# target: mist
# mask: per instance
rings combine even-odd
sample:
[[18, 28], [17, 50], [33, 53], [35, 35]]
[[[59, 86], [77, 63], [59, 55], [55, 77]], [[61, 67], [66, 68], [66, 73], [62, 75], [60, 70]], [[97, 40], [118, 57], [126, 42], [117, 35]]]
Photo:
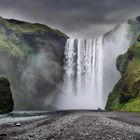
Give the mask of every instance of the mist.
[[[59, 78], [61, 74], [61, 68], [59, 64], [55, 60], [54, 54], [46, 52], [44, 51], [46, 50], [42, 50], [39, 52], [29, 60], [27, 61], [26, 66], [23, 72], [21, 77], [21, 81], [24, 85], [26, 90], [28, 91], [27, 93], [31, 95], [34, 100], [35, 104], [36, 103], [38, 102], [38, 106], [43, 105], [42, 102], [44, 102], [44, 109], [45, 105], [46, 100], [51, 101], [46, 104], [51, 106], [52, 102], [49, 97], [51, 93], [51, 97], [53, 93], [57, 88], [56, 86]], [[52, 88], [54, 88], [53, 92], [52, 93]]]
[[31, 109], [46, 109], [48, 105], [49, 106], [53, 107], [53, 103], [56, 95], [57, 89], [57, 87], [59, 87], [60, 80], [62, 76], [62, 69], [60, 65], [56, 60], [56, 58], [53, 53], [49, 52], [45, 52], [47, 51], [42, 49], [40, 51], [33, 55], [29, 56], [27, 60], [26, 61], [16, 60], [15, 59], [11, 54], [11, 53], [6, 50], [2, 51], [0, 51], [0, 63], [1, 67], [0, 70], [0, 74], [3, 75], [7, 76], [10, 82], [14, 100], [15, 104], [15, 109], [24, 109], [22, 110]]
[[103, 87], [104, 91], [104, 103], [103, 101], [104, 106], [105, 106], [107, 99], [108, 95], [112, 90], [115, 84], [117, 83], [121, 76], [119, 72], [116, 67], [116, 60], [118, 56], [125, 53], [130, 46], [133, 41], [133, 34], [130, 34], [130, 24], [129, 26], [128, 22], [123, 22], [123, 23], [119, 25], [113, 30], [109, 33], [104, 36], [104, 70], [104, 83]]

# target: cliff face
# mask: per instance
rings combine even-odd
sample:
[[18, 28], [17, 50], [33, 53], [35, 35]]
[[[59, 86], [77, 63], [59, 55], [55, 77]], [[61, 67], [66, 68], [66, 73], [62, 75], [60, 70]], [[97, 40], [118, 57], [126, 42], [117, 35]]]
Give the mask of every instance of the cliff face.
[[108, 95], [112, 90], [114, 86], [118, 81], [120, 78], [121, 77], [119, 72], [117, 71], [116, 66], [116, 60], [119, 55], [126, 52], [130, 45], [133, 39], [132, 38], [132, 33], [130, 33], [130, 26], [127, 21], [125, 21], [117, 26], [109, 32], [104, 35], [103, 38], [103, 53], [104, 57], [103, 62], [104, 63], [103, 68], [103, 97], [102, 97], [104, 102], [103, 104], [105, 107], [108, 96]]
[[4, 113], [11, 112], [13, 109], [14, 104], [10, 88], [10, 84], [6, 77], [0, 77], [0, 113]]
[[138, 19], [136, 20], [137, 24], [130, 20], [128, 21], [132, 29], [130, 33], [133, 34], [134, 42], [129, 48], [126, 53], [119, 56], [116, 61], [116, 66], [121, 75], [121, 79], [118, 82], [113, 89], [113, 91], [109, 94], [107, 103], [106, 108], [108, 110], [112, 110], [131, 111], [140, 111], [140, 43], [138, 35], [140, 34], [140, 24]]
[[52, 96], [56, 93], [59, 86], [63, 78], [63, 62], [64, 48], [66, 41], [68, 37], [60, 31], [52, 29], [47, 26], [35, 23], [31, 23], [19, 21], [12, 19], [7, 20], [7, 19], [0, 18], [0, 75], [6, 75], [10, 82], [13, 95], [15, 102], [15, 109], [42, 109], [45, 107], [50, 105], [53, 100]]

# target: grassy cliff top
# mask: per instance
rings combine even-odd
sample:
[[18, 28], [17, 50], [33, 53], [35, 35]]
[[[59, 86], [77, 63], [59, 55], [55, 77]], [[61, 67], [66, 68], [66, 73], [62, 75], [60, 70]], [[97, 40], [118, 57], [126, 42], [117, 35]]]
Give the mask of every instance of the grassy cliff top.
[[58, 36], [68, 38], [68, 36], [60, 31], [56, 29], [53, 29], [50, 27], [49, 26], [38, 23], [31, 23], [24, 21], [22, 21], [14, 19], [6, 19], [2, 17], [0, 17], [0, 26], [3, 26], [1, 25], [9, 27], [13, 30], [16, 31], [18, 31], [26, 33], [34, 32], [38, 32], [42, 31], [51, 32], [58, 35]]

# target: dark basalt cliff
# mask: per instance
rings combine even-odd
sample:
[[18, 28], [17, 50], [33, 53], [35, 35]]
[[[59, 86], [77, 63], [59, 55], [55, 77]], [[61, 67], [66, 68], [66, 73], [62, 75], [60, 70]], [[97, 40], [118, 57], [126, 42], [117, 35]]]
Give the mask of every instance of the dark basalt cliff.
[[30, 23], [16, 20], [12, 19], [8, 19], [0, 18], [0, 75], [4, 75], [7, 76], [10, 82], [16, 109], [42, 109], [50, 105], [53, 100], [52, 96], [56, 93], [63, 78], [63, 66], [64, 48], [66, 41], [68, 37], [63, 33], [57, 30], [52, 29], [48, 26], [36, 23]]
[[10, 88], [10, 84], [6, 77], [0, 77], [0, 114], [3, 113], [7, 113], [12, 111], [13, 109], [14, 104], [11, 91]]

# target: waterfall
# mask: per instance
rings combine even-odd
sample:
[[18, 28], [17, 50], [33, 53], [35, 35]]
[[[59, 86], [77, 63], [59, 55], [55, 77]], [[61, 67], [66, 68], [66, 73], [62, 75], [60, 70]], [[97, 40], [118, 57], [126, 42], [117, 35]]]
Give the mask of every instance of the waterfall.
[[103, 46], [102, 37], [100, 37], [96, 39], [68, 39], [65, 48], [64, 72], [65, 71], [64, 77], [63, 94], [61, 94], [58, 107], [60, 109], [92, 109], [103, 108], [102, 98], [103, 96]]
[[120, 78], [120, 74], [118, 70], [117, 72], [116, 65], [116, 60], [119, 55], [125, 53], [133, 41], [134, 36], [130, 34], [130, 26], [126, 21], [118, 26], [110, 32], [106, 34], [102, 37], [90, 39], [71, 39], [73, 38], [68, 39], [65, 46], [64, 73], [64, 82], [62, 87], [62, 91], [57, 94], [55, 99], [55, 104], [56, 108], [61, 109], [96, 109], [100, 108], [104, 109], [107, 99], [108, 95], [112, 90], [114, 86]]

